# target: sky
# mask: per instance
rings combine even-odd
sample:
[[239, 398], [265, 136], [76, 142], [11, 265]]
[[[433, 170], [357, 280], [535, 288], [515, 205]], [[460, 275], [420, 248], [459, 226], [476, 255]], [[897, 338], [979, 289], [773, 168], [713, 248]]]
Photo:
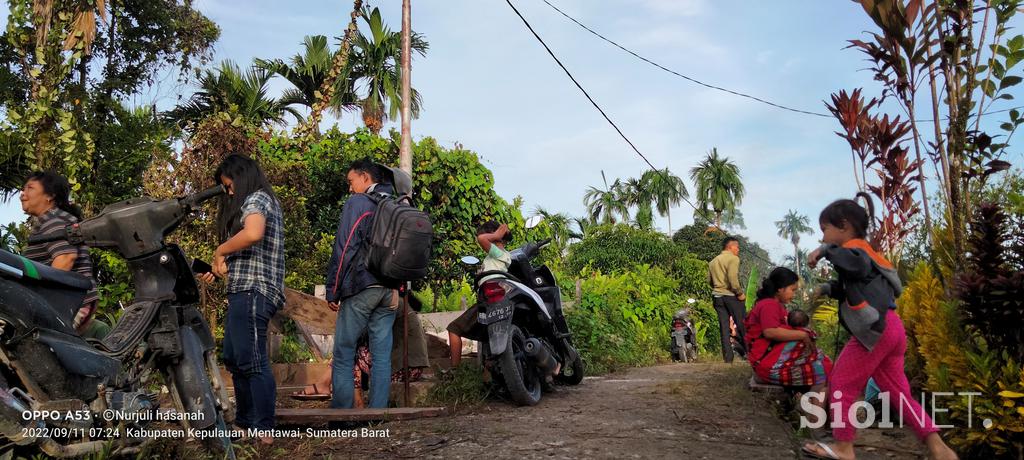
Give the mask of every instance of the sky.
[[[648, 168], [574, 86], [504, 1], [496, 0], [413, 1], [412, 26], [431, 44], [427, 56], [413, 61], [412, 84], [424, 96], [421, 116], [411, 124], [414, 138], [430, 136], [449, 148], [457, 142], [476, 152], [495, 175], [496, 191], [508, 200], [522, 195], [526, 216], [537, 206], [575, 216], [584, 215], [583, 195], [589, 186], [603, 187], [601, 171], [611, 180], [638, 177]], [[834, 133], [840, 127], [834, 119], [792, 113], [692, 83], [646, 64], [579, 28], [539, 0], [513, 0], [517, 7], [582, 85], [654, 165], [684, 178], [692, 193], [689, 171], [713, 148], [739, 165], [747, 191], [740, 208], [748, 228], [738, 231], [759, 243], [778, 261], [792, 252], [792, 244], [778, 236], [775, 224], [791, 208], [815, 221], [820, 210], [832, 200], [856, 193], [848, 144]], [[861, 38], [875, 26], [857, 3], [847, 1], [791, 0], [776, 2], [689, 0], [550, 0], [553, 4], [609, 38], [669, 68], [699, 80], [805, 110], [827, 113], [823, 102], [834, 92], [862, 87], [870, 97], [882, 92], [859, 51], [845, 48], [849, 39]], [[222, 27], [213, 62], [227, 58], [246, 65], [254, 58], [286, 58], [300, 51], [304, 35], [341, 36], [352, 5], [351, 1], [195, 0], [195, 6]], [[132, 102], [168, 107], [190, 95], [189, 87], [169, 83]], [[401, 1], [369, 1], [380, 7], [386, 23], [400, 30]], [[671, 210], [673, 230], [692, 222], [693, 208], [684, 203]], [[23, 218], [16, 198], [0, 207], [0, 224]], [[349, 113], [336, 122], [346, 131], [362, 123]], [[813, 247], [820, 234], [804, 235], [802, 247]], [[657, 217], [655, 226], [667, 232], [668, 219]], [[271, 86], [276, 93], [288, 85], [278, 79]], [[1019, 151], [1007, 159], [1020, 164]], [[1011, 101], [992, 109], [1013, 107]]]

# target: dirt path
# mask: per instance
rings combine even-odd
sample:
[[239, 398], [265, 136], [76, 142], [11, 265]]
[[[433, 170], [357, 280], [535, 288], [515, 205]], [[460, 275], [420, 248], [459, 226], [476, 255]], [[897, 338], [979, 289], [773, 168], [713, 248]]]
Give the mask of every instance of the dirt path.
[[588, 378], [578, 387], [559, 387], [558, 392], [546, 394], [538, 406], [523, 409], [502, 401], [493, 401], [473, 412], [444, 418], [390, 423], [373, 428], [390, 430], [390, 437], [383, 439], [366, 438], [279, 442], [269, 454], [290, 452], [289, 458], [354, 457], [479, 458], [517, 458], [541, 456], [552, 458], [741, 458], [796, 459], [796, 446], [790, 431], [764, 399], [749, 392], [742, 384], [750, 371], [742, 364], [679, 364], [632, 370], [598, 378]]
[[[797, 437], [766, 396], [748, 391], [745, 384], [751, 372], [744, 364], [699, 363], [640, 368], [597, 378], [588, 378], [578, 387], [560, 387], [556, 393], [545, 394], [539, 406], [524, 408], [495, 400], [469, 412], [441, 418], [389, 423], [369, 428], [387, 431], [387, 438], [278, 439], [272, 448], [239, 453], [259, 458], [422, 458], [453, 459], [586, 458], [799, 459]], [[870, 430], [861, 437], [867, 447], [857, 454], [862, 459], [915, 459], [916, 444], [907, 432]]]

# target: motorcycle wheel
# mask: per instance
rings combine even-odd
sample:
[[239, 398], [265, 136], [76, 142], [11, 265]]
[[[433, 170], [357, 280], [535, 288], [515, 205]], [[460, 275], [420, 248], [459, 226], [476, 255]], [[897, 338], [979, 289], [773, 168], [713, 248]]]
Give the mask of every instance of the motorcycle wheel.
[[[203, 446], [216, 457], [232, 460], [236, 458], [233, 451], [233, 446], [227, 428], [225, 413], [225, 407], [230, 407], [229, 403], [216, 406], [216, 420], [213, 426], [207, 430], [216, 430], [216, 433], [211, 433], [200, 440]], [[169, 388], [175, 408], [180, 412], [185, 413], [186, 409], [180, 398], [180, 394], [174, 380], [173, 373], [169, 372], [165, 374], [168, 378]], [[193, 357], [192, 362], [202, 363], [208, 375], [219, 370], [215, 367], [211, 370], [210, 365], [215, 366], [215, 360]], [[193, 341], [198, 342], [198, 338], [190, 328], [182, 328], [181, 333], [182, 341]], [[214, 397], [214, 388], [208, 384], [202, 396], [203, 400], [214, 401], [218, 400]], [[187, 350], [200, 350], [196, 342], [195, 346], [183, 347]], [[182, 425], [187, 431], [189, 427], [187, 420], [181, 420]], [[215, 352], [208, 350], [207, 354]], [[213, 434], [220, 434], [220, 437]]]
[[499, 356], [499, 366], [506, 386], [513, 401], [522, 406], [530, 406], [535, 405], [539, 402], [542, 392], [540, 376], [535, 367], [529, 360], [525, 353], [525, 336], [518, 326], [512, 325], [509, 334], [509, 342], [505, 351]]

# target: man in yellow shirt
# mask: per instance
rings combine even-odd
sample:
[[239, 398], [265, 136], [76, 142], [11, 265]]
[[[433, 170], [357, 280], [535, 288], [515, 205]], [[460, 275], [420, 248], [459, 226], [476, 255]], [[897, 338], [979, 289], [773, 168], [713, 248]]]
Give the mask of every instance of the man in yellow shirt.
[[727, 237], [723, 242], [723, 251], [709, 263], [709, 282], [712, 288], [713, 304], [719, 319], [723, 358], [726, 363], [731, 363], [733, 359], [733, 350], [730, 340], [730, 316], [735, 324], [738, 342], [740, 347], [744, 346], [745, 329], [743, 324], [745, 312], [745, 295], [744, 290], [739, 281], [739, 244], [737, 239], [733, 237]]

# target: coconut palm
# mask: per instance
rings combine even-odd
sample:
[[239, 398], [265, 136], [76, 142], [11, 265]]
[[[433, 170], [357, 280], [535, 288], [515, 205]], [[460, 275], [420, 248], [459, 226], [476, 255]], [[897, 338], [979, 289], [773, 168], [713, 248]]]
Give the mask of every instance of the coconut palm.
[[670, 211], [671, 207], [681, 204], [683, 200], [689, 197], [689, 193], [682, 179], [674, 175], [666, 168], [662, 170], [650, 170], [644, 173], [641, 180], [650, 195], [659, 214], [668, 219], [668, 234], [672, 235], [672, 228]]
[[179, 105], [164, 115], [166, 119], [179, 124], [200, 121], [215, 113], [233, 111], [245, 120], [257, 126], [276, 125], [284, 125], [286, 115], [291, 115], [300, 121], [303, 117], [292, 105], [301, 102], [290, 98], [276, 99], [268, 96], [267, 86], [271, 77], [270, 72], [253, 66], [243, 72], [233, 61], [225, 60], [214, 70], [206, 69], [199, 77], [199, 88], [186, 103]]
[[559, 248], [563, 248], [567, 247], [570, 240], [574, 238], [583, 238], [580, 235], [572, 231], [571, 226], [572, 219], [566, 214], [562, 213], [553, 213], [538, 205], [533, 212], [533, 216], [542, 216], [546, 225], [551, 229], [554, 242]]
[[584, 203], [587, 208], [588, 214], [594, 221], [599, 221], [603, 224], [613, 224], [617, 222], [616, 217], [619, 216], [625, 221], [629, 221], [629, 204], [624, 196], [622, 183], [618, 179], [609, 187], [604, 172], [601, 172], [604, 185], [604, 190], [591, 186], [584, 195]]
[[637, 210], [635, 216], [634, 223], [638, 228], [649, 230], [653, 228], [653, 212], [652, 203], [654, 199], [649, 187], [642, 179], [630, 178], [620, 183], [619, 196], [630, 206], [636, 206]]
[[782, 220], [775, 222], [780, 237], [787, 239], [793, 244], [795, 257], [794, 262], [794, 267], [798, 275], [801, 275], [801, 271], [799, 243], [801, 234], [810, 234], [814, 232], [809, 225], [809, 220], [807, 216], [800, 214], [793, 210], [789, 210]]
[[723, 212], [735, 210], [742, 201], [745, 191], [738, 166], [727, 157], [720, 157], [716, 148], [713, 148], [702, 162], [690, 170], [690, 175], [696, 186], [696, 194], [697, 206], [704, 214], [712, 210], [715, 216], [715, 226], [721, 226]]
[[783, 265], [788, 265], [793, 266], [796, 273], [800, 276], [802, 281], [806, 283], [811, 281], [810, 278], [812, 274], [812, 271], [807, 263], [807, 257], [809, 253], [806, 251], [798, 248], [794, 253], [794, 255], [783, 257]]
[[[327, 37], [322, 35], [304, 37], [302, 54], [294, 54], [287, 63], [281, 59], [270, 60], [254, 59], [255, 66], [277, 75], [287, 80], [293, 87], [284, 92], [282, 98], [295, 101], [299, 104], [312, 108], [317, 99], [317, 93], [321, 90], [333, 63], [334, 52], [328, 47]], [[359, 110], [359, 105], [354, 92], [354, 78], [347, 72], [335, 82], [335, 93], [329, 106], [337, 117], [344, 110]]]
[[[390, 30], [383, 22], [378, 8], [363, 8], [362, 17], [369, 27], [369, 35], [364, 34], [362, 30], [353, 38], [350, 75], [357, 83], [363, 95], [359, 101], [365, 126], [374, 132], [379, 132], [387, 120], [397, 118], [402, 104], [400, 87], [401, 77], [401, 34]], [[422, 35], [413, 32], [411, 36], [411, 50], [423, 57], [429, 46]], [[410, 109], [414, 118], [418, 117], [422, 101], [419, 92], [412, 88], [411, 94]]]
[[576, 226], [577, 230], [572, 233], [572, 238], [582, 240], [589, 234], [589, 230], [597, 224], [592, 217], [588, 216], [583, 217], [575, 217], [571, 219]]

